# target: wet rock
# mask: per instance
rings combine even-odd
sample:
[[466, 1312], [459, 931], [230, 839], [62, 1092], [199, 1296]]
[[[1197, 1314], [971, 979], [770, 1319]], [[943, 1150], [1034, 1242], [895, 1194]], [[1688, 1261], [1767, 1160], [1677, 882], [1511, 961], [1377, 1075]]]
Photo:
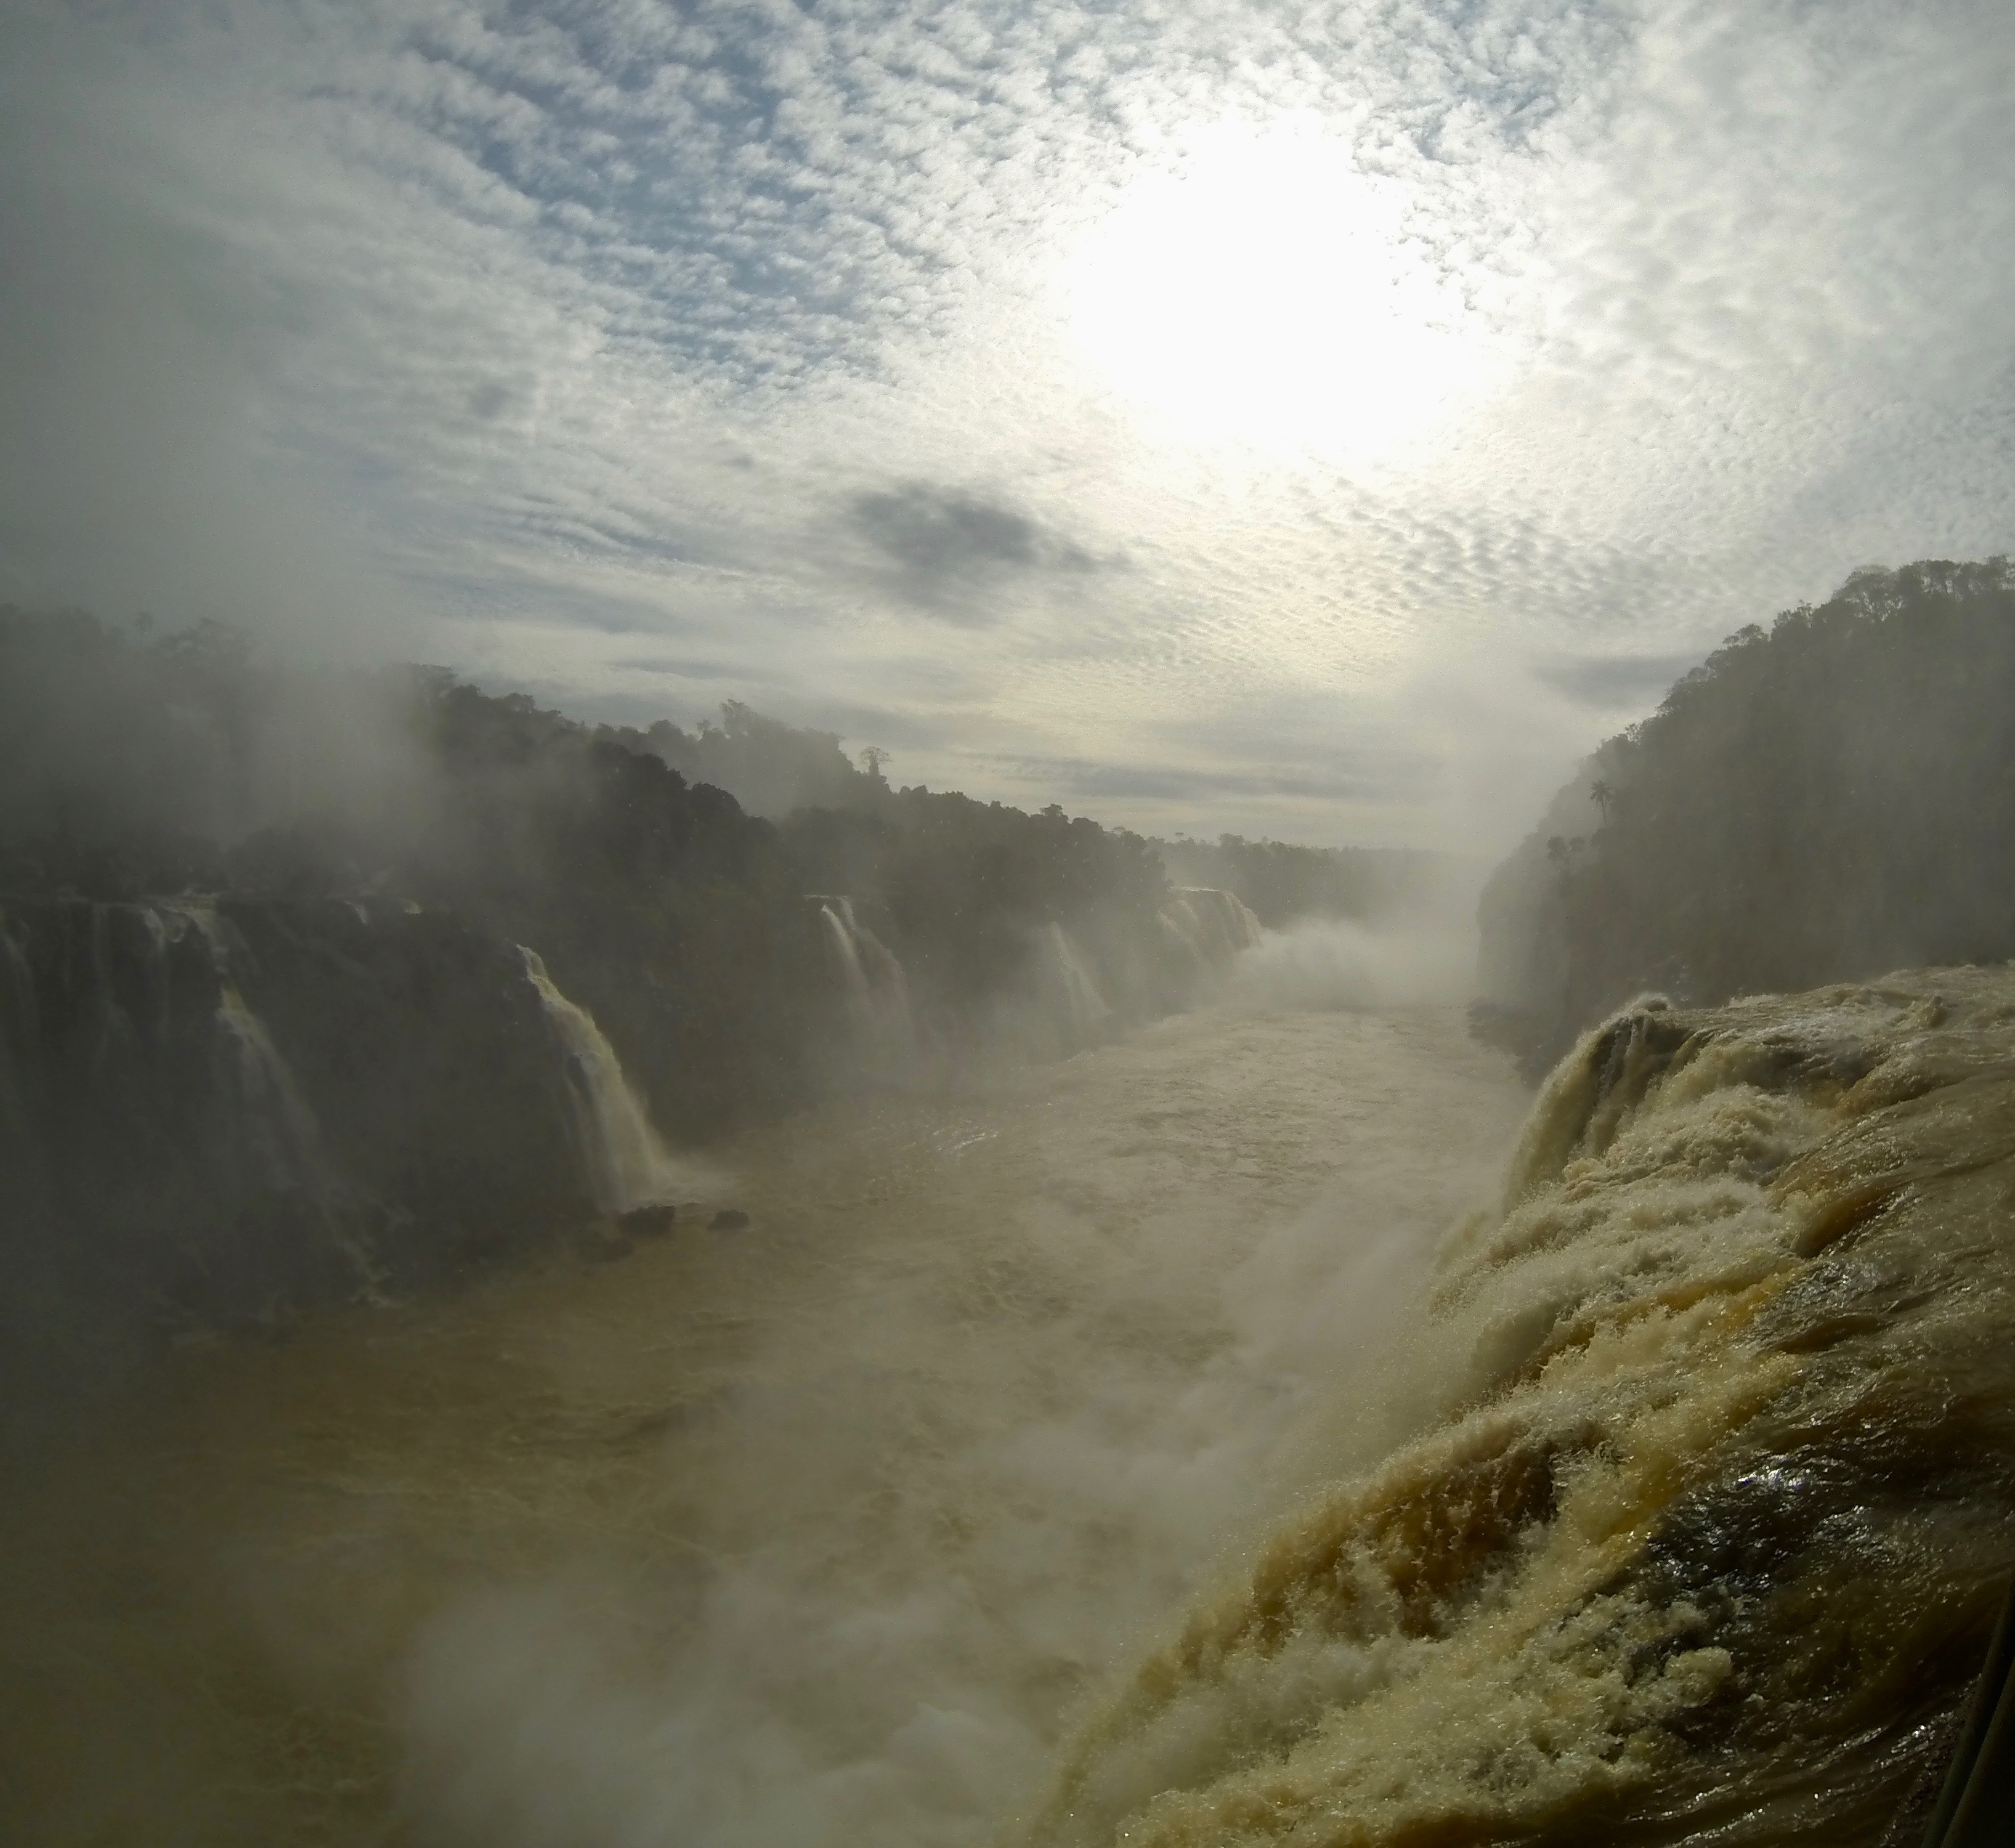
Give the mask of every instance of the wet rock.
[[630, 1238], [663, 1236], [673, 1231], [677, 1212], [672, 1204], [659, 1203], [636, 1207], [617, 1215], [615, 1223], [618, 1229], [624, 1236]]
[[730, 1207], [724, 1207], [717, 1211], [709, 1221], [709, 1229], [719, 1231], [737, 1230], [747, 1227], [750, 1222], [749, 1215], [742, 1210]]

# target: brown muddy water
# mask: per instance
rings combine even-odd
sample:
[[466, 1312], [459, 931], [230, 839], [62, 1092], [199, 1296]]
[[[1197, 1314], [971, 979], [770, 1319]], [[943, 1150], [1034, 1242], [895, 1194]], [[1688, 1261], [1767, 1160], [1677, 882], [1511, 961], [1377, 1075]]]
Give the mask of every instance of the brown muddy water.
[[[612, 1265], [566, 1258], [494, 1278], [447, 1301], [329, 1315], [275, 1343], [224, 1343], [178, 1352], [34, 1455], [10, 1458], [0, 1527], [0, 1839], [25, 1844], [485, 1844], [487, 1848], [955, 1848], [1032, 1824], [1071, 1730], [1089, 1721], [1045, 1830], [1104, 1828], [1069, 1792], [1096, 1783], [1101, 1817], [1127, 1807], [1097, 1741], [1163, 1721], [1099, 1705], [1209, 1584], [1235, 1582], [1296, 1492], [1367, 1466], [1461, 1388], [1415, 1319], [1437, 1236], [1492, 1186], [1528, 1100], [1449, 1010], [1197, 1014], [965, 1098], [867, 1098], [785, 1125], [720, 1153], [720, 1196], [749, 1212], [747, 1228], [715, 1233], [696, 1215]], [[1173, 1782], [1238, 1757], [1171, 1759]]]
[[1944, 971], [1697, 1012], [1640, 1005], [1584, 1039], [1532, 1107], [1451, 1012], [1198, 1014], [970, 1097], [863, 1099], [749, 1139], [720, 1157], [744, 1229], [681, 1225], [615, 1265], [555, 1260], [434, 1304], [330, 1316], [278, 1344], [227, 1344], [178, 1354], [10, 1474], [0, 1526], [0, 1838], [13, 1843], [397, 1843], [415, 1848], [1469, 1848], [1484, 1844], [1901, 1845], [1915, 1840], [2015, 1557], [2015, 971]]

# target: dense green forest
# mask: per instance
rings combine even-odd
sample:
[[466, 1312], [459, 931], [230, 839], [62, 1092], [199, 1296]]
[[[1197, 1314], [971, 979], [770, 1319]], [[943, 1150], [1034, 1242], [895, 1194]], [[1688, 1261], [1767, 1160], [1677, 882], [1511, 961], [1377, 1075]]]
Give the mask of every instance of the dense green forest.
[[1859, 572], [1830, 600], [1743, 629], [1672, 689], [1655, 714], [1600, 748], [1487, 887], [1482, 903], [1482, 1027], [1543, 1068], [1582, 1027], [1636, 992], [1654, 989], [1690, 1003], [1876, 976], [1902, 966], [1998, 960], [2015, 956], [2015, 572], [1997, 559]]
[[849, 759], [836, 734], [793, 727], [756, 712], [741, 702], [724, 702], [719, 724], [702, 718], [689, 733], [666, 719], [645, 728], [605, 728], [602, 735], [629, 751], [655, 755], [693, 784], [706, 784], [727, 791], [751, 814], [775, 819], [806, 807], [850, 809], [873, 808], [888, 786], [879, 770], [885, 754], [870, 745], [864, 752], [864, 766]]

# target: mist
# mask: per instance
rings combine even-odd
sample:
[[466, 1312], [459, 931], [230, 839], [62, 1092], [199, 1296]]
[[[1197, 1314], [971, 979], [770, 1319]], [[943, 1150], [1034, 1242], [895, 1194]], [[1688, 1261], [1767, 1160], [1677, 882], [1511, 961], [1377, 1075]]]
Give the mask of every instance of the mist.
[[[1212, 1196], [1174, 1210], [1157, 1199], [1152, 1253], [1108, 1236], [1082, 1249], [1086, 1226], [1066, 1211], [1022, 1211], [981, 1251], [957, 1218], [921, 1228], [936, 1251], [853, 1250], [847, 1290], [814, 1322], [793, 1318], [787, 1341], [755, 1351], [735, 1398], [704, 1413], [706, 1434], [645, 1467], [704, 1472], [705, 1531], [728, 1541], [719, 1558], [690, 1556], [639, 1577], [592, 1555], [535, 1584], [461, 1595], [415, 1641], [404, 1721], [412, 1746], [411, 1800], [454, 1841], [984, 1842], [1040, 1779], [1060, 1688], [1089, 1691], [1152, 1634], [1172, 1601], [1211, 1573], [1292, 1473], [1277, 1453], [1318, 1382], [1367, 1391], [1392, 1365], [1391, 1319], [1418, 1291], [1438, 1209], [1464, 1197], [1459, 1180], [1432, 1202], [1406, 1199], [1399, 1176], [1362, 1174], [1291, 1223], [1225, 1236]], [[1012, 1339], [979, 1339], [991, 1319], [966, 1305], [948, 1343], [945, 1306], [983, 1292], [1005, 1297]], [[1083, 1185], [1085, 1150], [1045, 1139], [1051, 1185]], [[1162, 1347], [1175, 1328], [1187, 1330], [1181, 1366]], [[872, 1343], [850, 1325], [872, 1304]]]

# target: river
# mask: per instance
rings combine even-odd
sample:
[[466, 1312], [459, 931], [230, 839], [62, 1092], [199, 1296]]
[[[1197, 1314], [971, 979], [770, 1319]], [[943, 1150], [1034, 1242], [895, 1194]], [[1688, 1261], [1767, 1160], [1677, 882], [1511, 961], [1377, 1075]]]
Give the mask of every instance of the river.
[[[10, 1470], [0, 1525], [1, 1836], [24, 1843], [476, 1845], [492, 1848], [958, 1848], [1033, 1814], [1058, 1746], [1205, 1586], [1240, 1572], [1279, 1510], [1307, 1485], [1374, 1459], [1424, 1416], [1436, 1388], [1406, 1336], [1438, 1236], [1492, 1185], [1529, 1100], [1450, 1010], [1377, 1012], [1198, 1012], [963, 1096], [866, 1096], [764, 1130], [714, 1154], [675, 1230], [615, 1263], [555, 1256], [433, 1301], [334, 1313], [258, 1340], [185, 1347]], [[749, 1223], [710, 1229], [722, 1201]]]

